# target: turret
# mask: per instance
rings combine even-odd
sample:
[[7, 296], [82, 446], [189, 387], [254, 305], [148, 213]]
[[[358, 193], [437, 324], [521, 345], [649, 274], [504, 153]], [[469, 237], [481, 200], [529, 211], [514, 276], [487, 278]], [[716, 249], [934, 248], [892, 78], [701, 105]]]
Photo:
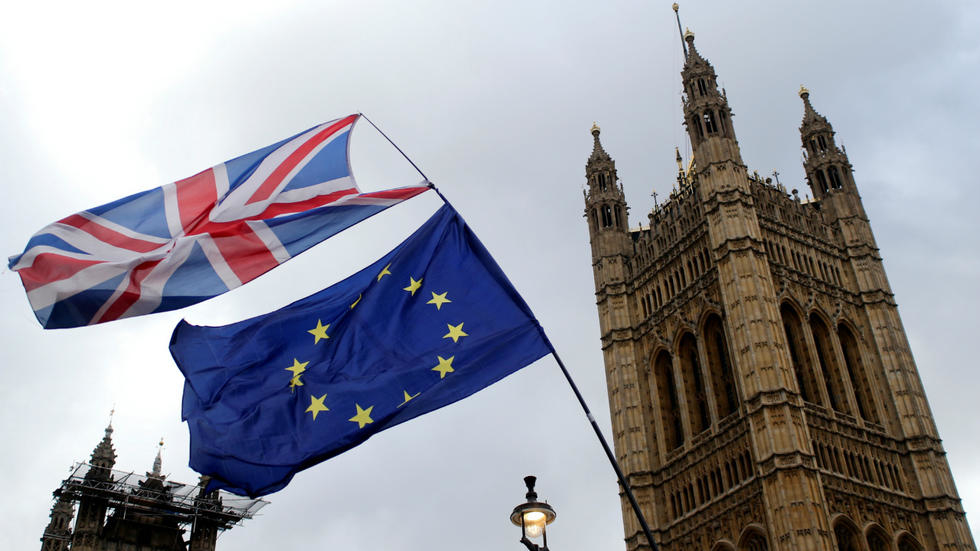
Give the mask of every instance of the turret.
[[808, 89], [801, 86], [799, 94], [804, 103], [804, 115], [800, 130], [802, 145], [804, 152], [804, 167], [809, 185], [816, 199], [823, 199], [838, 192], [849, 192], [856, 195], [857, 191], [853, 177], [852, 169], [845, 150], [836, 146], [833, 127], [824, 116], [816, 112], [810, 102]]
[[[75, 551], [95, 551], [97, 547], [97, 541], [104, 528], [108, 504], [106, 500], [100, 497], [85, 497], [79, 500], [79, 511], [77, 516], [71, 549]], [[116, 457], [111, 437], [113, 431], [111, 420], [105, 431], [104, 437], [94, 449], [89, 460], [90, 468], [84, 477], [84, 484], [97, 488], [112, 480], [112, 474], [111, 470], [114, 466]]]
[[681, 75], [684, 89], [683, 106], [685, 122], [695, 156], [702, 167], [707, 167], [713, 162], [730, 160], [739, 165], [743, 164], [731, 119], [732, 115], [724, 90], [718, 91], [717, 77], [713, 67], [697, 50], [694, 43], [694, 33], [688, 29], [684, 35], [687, 46], [687, 54]]
[[74, 515], [74, 505], [70, 498], [58, 490], [54, 496], [58, 498], [51, 510], [49, 523], [41, 539], [42, 544], [41, 551], [68, 551], [71, 538], [71, 522]]
[[594, 261], [606, 256], [625, 254], [631, 251], [627, 235], [628, 227], [628, 209], [622, 187], [618, 182], [615, 162], [604, 149], [600, 141], [600, 127], [594, 123], [591, 130], [594, 140], [594, 147], [586, 165], [586, 176], [589, 188], [584, 192], [586, 208], [585, 213], [588, 220]]

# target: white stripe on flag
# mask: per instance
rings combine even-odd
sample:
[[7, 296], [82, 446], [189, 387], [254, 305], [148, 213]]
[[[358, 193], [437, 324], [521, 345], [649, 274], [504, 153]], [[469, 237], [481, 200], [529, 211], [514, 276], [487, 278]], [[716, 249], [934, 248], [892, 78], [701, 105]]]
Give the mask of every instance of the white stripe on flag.
[[234, 289], [242, 285], [241, 281], [227, 263], [214, 242], [210, 235], [201, 235], [197, 241], [208, 260], [216, 273], [229, 290]]
[[267, 224], [261, 221], [250, 221], [245, 222], [266, 246], [280, 265], [291, 257], [274, 232], [269, 228]]

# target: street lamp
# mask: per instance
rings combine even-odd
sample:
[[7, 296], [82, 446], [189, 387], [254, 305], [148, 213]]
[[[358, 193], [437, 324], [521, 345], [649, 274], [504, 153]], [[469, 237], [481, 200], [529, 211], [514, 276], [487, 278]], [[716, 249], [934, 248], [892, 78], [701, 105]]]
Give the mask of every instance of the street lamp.
[[[547, 543], [546, 526], [555, 520], [556, 514], [553, 508], [545, 502], [538, 502], [534, 487], [536, 480], [536, 476], [525, 476], [524, 481], [528, 490], [526, 494], [527, 501], [516, 506], [510, 516], [511, 522], [522, 529], [522, 537], [520, 541], [531, 551], [548, 551]], [[542, 545], [535, 544], [532, 539], [542, 538]]]

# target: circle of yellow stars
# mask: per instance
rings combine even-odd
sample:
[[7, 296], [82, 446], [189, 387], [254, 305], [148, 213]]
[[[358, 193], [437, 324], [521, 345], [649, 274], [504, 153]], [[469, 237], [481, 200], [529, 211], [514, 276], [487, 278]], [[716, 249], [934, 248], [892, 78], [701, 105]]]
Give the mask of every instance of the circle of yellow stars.
[[[293, 365], [284, 369], [292, 373], [289, 382], [289, 388], [292, 393], [297, 386], [305, 386], [301, 377], [310, 361], [300, 362], [298, 358], [294, 358]], [[358, 424], [358, 428], [362, 429], [374, 422], [371, 415], [375, 406], [371, 405], [366, 408], [355, 402], [355, 414], [347, 420]], [[328, 394], [318, 396], [310, 394], [310, 403], [304, 413], [310, 413], [314, 422], [320, 413], [331, 410], [324, 404]], [[453, 364], [455, 356], [444, 357], [437, 354], [437, 366], [430, 368], [438, 374], [441, 381], [446, 375], [455, 371]], [[314, 339], [314, 345], [330, 338], [328, 331], [330, 324], [323, 324], [321, 319], [317, 319], [315, 327], [307, 331]], [[464, 321], [456, 325], [447, 324], [448, 332], [441, 338], [451, 339], [457, 344], [461, 338], [469, 336], [463, 329]], [[448, 298], [448, 291], [440, 292], [430, 291], [432, 298], [425, 303], [435, 306], [440, 312], [443, 305], [454, 302]], [[424, 278], [416, 279], [410, 275], [408, 285], [402, 289], [413, 297], [422, 286]], [[408, 390], [403, 390], [403, 400], [397, 407], [403, 406], [422, 393], [409, 394]], [[387, 264], [377, 276], [375, 281], [379, 282], [386, 276], [394, 276], [390, 270], [391, 264]], [[350, 309], [356, 307], [364, 295], [360, 293], [356, 300], [350, 305]]]

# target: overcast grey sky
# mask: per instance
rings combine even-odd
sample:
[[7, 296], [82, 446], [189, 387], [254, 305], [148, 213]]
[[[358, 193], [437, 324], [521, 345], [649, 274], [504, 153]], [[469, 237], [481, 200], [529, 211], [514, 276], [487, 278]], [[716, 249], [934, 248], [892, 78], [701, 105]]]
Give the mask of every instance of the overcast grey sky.
[[[7, 199], [0, 203], [0, 251], [19, 253], [32, 233], [62, 216], [181, 178], [329, 119], [363, 110], [405, 149], [464, 215], [537, 314], [608, 434], [608, 413], [581, 190], [594, 120], [600, 122], [605, 149], [616, 159], [636, 226], [652, 207], [651, 190], [666, 196], [675, 177], [674, 146], [690, 150], [680, 119], [680, 45], [669, 1], [279, 2], [19, 2], [0, 0], [0, 162]], [[734, 124], [748, 168], [766, 174], [777, 168], [783, 183], [804, 193], [798, 130], [803, 108], [796, 91], [806, 83], [815, 108], [830, 119], [848, 153], [974, 533], [980, 501], [976, 387], [980, 226], [976, 212], [980, 9], [975, 2], [691, 2], [681, 5], [683, 23], [696, 32], [698, 49], [714, 64], [736, 117]], [[386, 432], [350, 452], [297, 476], [254, 520], [221, 536], [218, 549], [343, 548], [517, 550], [519, 534], [506, 517], [523, 496], [522, 476], [536, 473], [539, 493], [559, 511], [548, 538], [555, 551], [622, 550], [621, 514], [614, 475], [553, 361], [545, 359], [466, 400]], [[179, 418], [182, 380], [167, 351], [168, 336], [181, 317], [198, 324], [224, 324], [274, 309], [337, 281], [384, 254], [429, 215], [439, 202], [428, 193], [344, 233], [240, 289], [181, 311], [72, 330], [41, 331], [15, 274], [0, 274], [0, 408], [0, 471], [6, 496], [0, 502], [0, 548], [36, 549], [51, 505], [50, 495], [74, 461], [88, 459], [113, 408], [118, 468], [149, 471], [159, 436], [165, 437], [164, 470], [175, 480], [193, 482], [197, 476], [187, 468], [187, 433]], [[414, 184], [419, 176], [363, 122], [353, 133], [353, 168], [363, 190]]]

